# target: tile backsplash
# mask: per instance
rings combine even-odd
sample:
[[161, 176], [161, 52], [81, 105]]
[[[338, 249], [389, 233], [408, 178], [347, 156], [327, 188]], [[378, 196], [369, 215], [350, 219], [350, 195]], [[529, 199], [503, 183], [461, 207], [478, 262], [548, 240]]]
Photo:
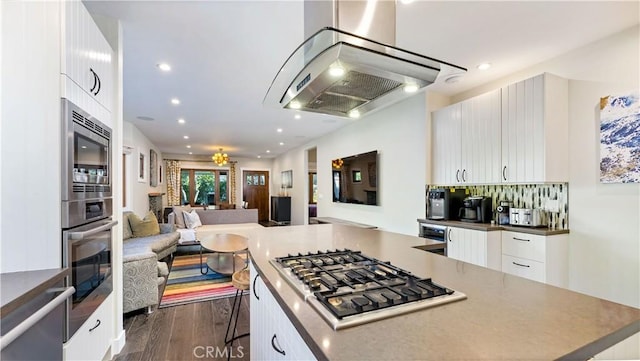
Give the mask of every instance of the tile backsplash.
[[[549, 224], [554, 225], [553, 229], [569, 229], [568, 220], [568, 183], [555, 183], [553, 184], [532, 184], [510, 185], [493, 185], [457, 186], [452, 188], [465, 189], [470, 196], [484, 196], [492, 198], [493, 207], [494, 211], [501, 201], [512, 201], [514, 208], [539, 208], [544, 209], [547, 200], [558, 200], [559, 206], [559, 212], [549, 212], [550, 217]], [[444, 187], [432, 185], [428, 188], [442, 188]]]

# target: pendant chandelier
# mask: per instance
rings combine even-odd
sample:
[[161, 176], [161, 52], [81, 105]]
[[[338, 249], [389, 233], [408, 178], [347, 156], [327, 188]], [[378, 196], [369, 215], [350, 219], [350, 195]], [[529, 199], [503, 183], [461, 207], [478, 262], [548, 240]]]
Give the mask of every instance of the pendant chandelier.
[[343, 160], [339, 158], [332, 161], [332, 164], [333, 168], [340, 169], [342, 166], [344, 162]]
[[213, 162], [217, 164], [218, 166], [222, 166], [227, 164], [229, 159], [228, 155], [225, 153], [223, 153], [223, 149], [221, 148], [220, 147], [219, 152], [215, 153], [212, 157]]

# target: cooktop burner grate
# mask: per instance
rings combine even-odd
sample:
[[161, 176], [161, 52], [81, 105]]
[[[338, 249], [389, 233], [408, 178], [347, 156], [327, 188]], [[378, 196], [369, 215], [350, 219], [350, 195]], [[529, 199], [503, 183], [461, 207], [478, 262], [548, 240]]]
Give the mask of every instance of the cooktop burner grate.
[[465, 298], [465, 295], [434, 283], [430, 278], [419, 278], [407, 271], [363, 254], [359, 251], [341, 250], [292, 255], [277, 258], [271, 262], [292, 286], [336, 329], [350, 326]]

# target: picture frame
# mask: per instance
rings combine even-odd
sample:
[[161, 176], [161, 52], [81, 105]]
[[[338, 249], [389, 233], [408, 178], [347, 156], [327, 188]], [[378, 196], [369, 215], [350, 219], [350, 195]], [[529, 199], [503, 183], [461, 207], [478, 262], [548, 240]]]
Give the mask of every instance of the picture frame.
[[286, 170], [288, 171], [283, 171], [281, 172], [282, 188], [291, 188], [293, 187], [292, 182], [292, 170]]
[[158, 184], [163, 184], [163, 167], [161, 162], [158, 166]]
[[145, 182], [146, 180], [146, 173], [147, 175], [146, 168], [146, 157], [145, 153], [139, 150], [138, 153], [138, 165], [137, 170], [138, 182]]
[[158, 185], [158, 174], [157, 153], [152, 149], [150, 149], [149, 162], [149, 178], [150, 186], [154, 187]]

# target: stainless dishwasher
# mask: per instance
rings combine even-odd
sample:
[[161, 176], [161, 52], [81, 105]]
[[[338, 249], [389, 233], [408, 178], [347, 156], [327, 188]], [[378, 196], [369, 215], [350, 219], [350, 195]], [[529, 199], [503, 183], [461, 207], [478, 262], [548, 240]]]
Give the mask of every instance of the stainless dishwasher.
[[[18, 272], [14, 274], [2, 274], [3, 293], [12, 281], [17, 285], [12, 289], [23, 287], [20, 291], [14, 292], [10, 300], [3, 299], [0, 326], [0, 360], [61, 360], [62, 356], [64, 316], [65, 301], [76, 291], [73, 287], [64, 287], [64, 282], [62, 278], [49, 282], [40, 283], [32, 288], [26, 286], [33, 277], [29, 278], [29, 272]], [[28, 274], [22, 280], [17, 274]]]

